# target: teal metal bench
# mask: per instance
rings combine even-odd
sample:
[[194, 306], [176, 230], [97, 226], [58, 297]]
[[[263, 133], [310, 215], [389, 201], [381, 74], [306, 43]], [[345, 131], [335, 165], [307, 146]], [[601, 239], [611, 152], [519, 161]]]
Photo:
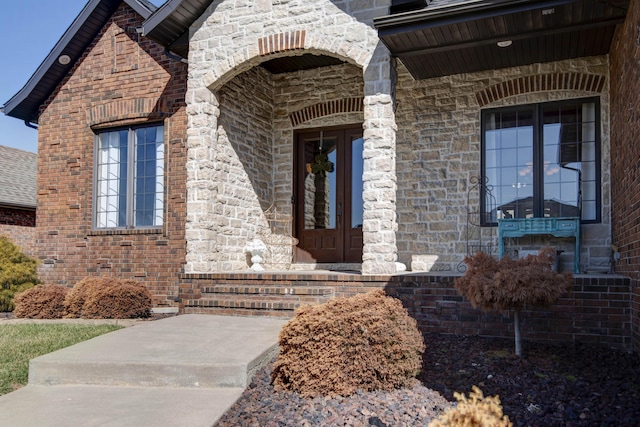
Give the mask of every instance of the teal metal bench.
[[528, 235], [551, 235], [555, 237], [573, 237], [575, 241], [574, 272], [580, 274], [580, 218], [574, 217], [566, 217], [564, 218], [530, 218], [502, 219], [498, 220], [498, 229], [499, 257], [502, 258], [504, 254], [504, 239], [522, 237]]

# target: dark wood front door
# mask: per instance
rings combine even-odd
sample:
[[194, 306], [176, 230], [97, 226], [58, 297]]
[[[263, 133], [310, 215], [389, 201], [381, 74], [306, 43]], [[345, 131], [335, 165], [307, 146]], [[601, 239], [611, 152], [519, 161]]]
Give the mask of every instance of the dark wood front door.
[[350, 262], [361, 262], [363, 240], [362, 236], [363, 206], [362, 192], [363, 148], [362, 128], [334, 129], [302, 130], [295, 135], [296, 161], [295, 165], [296, 175], [294, 203], [296, 237], [299, 241], [296, 251], [296, 262], [318, 262], [327, 263]]

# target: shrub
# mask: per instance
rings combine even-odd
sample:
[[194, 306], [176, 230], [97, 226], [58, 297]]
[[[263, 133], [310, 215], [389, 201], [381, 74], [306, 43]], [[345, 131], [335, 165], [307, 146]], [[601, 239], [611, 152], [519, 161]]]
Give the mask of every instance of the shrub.
[[484, 397], [482, 391], [474, 385], [468, 399], [464, 394], [455, 392], [454, 395], [458, 402], [456, 406], [447, 410], [429, 424], [428, 427], [511, 427], [512, 424], [507, 416], [503, 414], [503, 410], [498, 396], [490, 397]]
[[152, 305], [150, 294], [144, 285], [132, 280], [122, 280], [106, 277], [88, 277], [77, 283], [67, 295], [65, 301], [66, 317], [101, 318], [128, 318], [149, 317]]
[[337, 298], [324, 304], [299, 308], [293, 318], [283, 328], [279, 336], [280, 353], [272, 371], [272, 382], [277, 389], [289, 389], [308, 397], [320, 395], [336, 395], [349, 396], [359, 389], [366, 391], [377, 390], [388, 390], [410, 385], [413, 379], [419, 372], [425, 345], [415, 320], [410, 317], [399, 300], [386, 296], [381, 289], [372, 292], [348, 298]]
[[554, 302], [571, 287], [573, 280], [572, 275], [568, 273], [562, 274], [553, 271], [554, 253], [553, 248], [542, 248], [537, 256], [529, 255], [525, 258], [514, 260], [505, 256], [499, 262], [486, 253], [481, 252], [471, 257], [464, 258], [468, 268], [463, 277], [458, 278], [455, 282], [456, 289], [470, 301], [473, 307], [479, 307], [484, 310], [514, 310], [514, 330], [516, 353], [517, 357], [522, 355], [519, 323], [519, 313], [525, 305], [540, 306], [547, 306]]
[[0, 236], [0, 312], [5, 311], [12, 311], [14, 307], [13, 299], [15, 294], [26, 290], [32, 287], [38, 283], [36, 267], [38, 261], [26, 255], [14, 244], [6, 236]]
[[19, 318], [50, 319], [58, 319], [63, 317], [65, 312], [64, 305], [65, 298], [69, 290], [67, 287], [59, 285], [38, 285], [15, 295], [15, 304], [14, 315]]

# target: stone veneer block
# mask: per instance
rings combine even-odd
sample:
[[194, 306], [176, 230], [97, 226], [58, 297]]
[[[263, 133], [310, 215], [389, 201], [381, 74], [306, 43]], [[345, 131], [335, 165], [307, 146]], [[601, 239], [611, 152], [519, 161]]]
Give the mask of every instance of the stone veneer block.
[[411, 271], [418, 272], [429, 272], [434, 266], [438, 259], [438, 255], [428, 255], [412, 255], [411, 260]]

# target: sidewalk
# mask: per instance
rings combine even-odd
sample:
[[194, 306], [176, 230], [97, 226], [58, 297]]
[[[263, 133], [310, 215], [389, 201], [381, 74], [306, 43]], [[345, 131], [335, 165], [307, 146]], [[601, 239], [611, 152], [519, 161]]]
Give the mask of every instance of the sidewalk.
[[30, 364], [29, 386], [0, 397], [0, 427], [94, 426], [212, 426], [243, 392], [253, 374], [274, 356], [277, 350], [278, 333], [285, 321], [280, 319], [234, 317], [203, 315], [182, 315], [151, 322], [139, 322], [133, 326], [33, 359]]

